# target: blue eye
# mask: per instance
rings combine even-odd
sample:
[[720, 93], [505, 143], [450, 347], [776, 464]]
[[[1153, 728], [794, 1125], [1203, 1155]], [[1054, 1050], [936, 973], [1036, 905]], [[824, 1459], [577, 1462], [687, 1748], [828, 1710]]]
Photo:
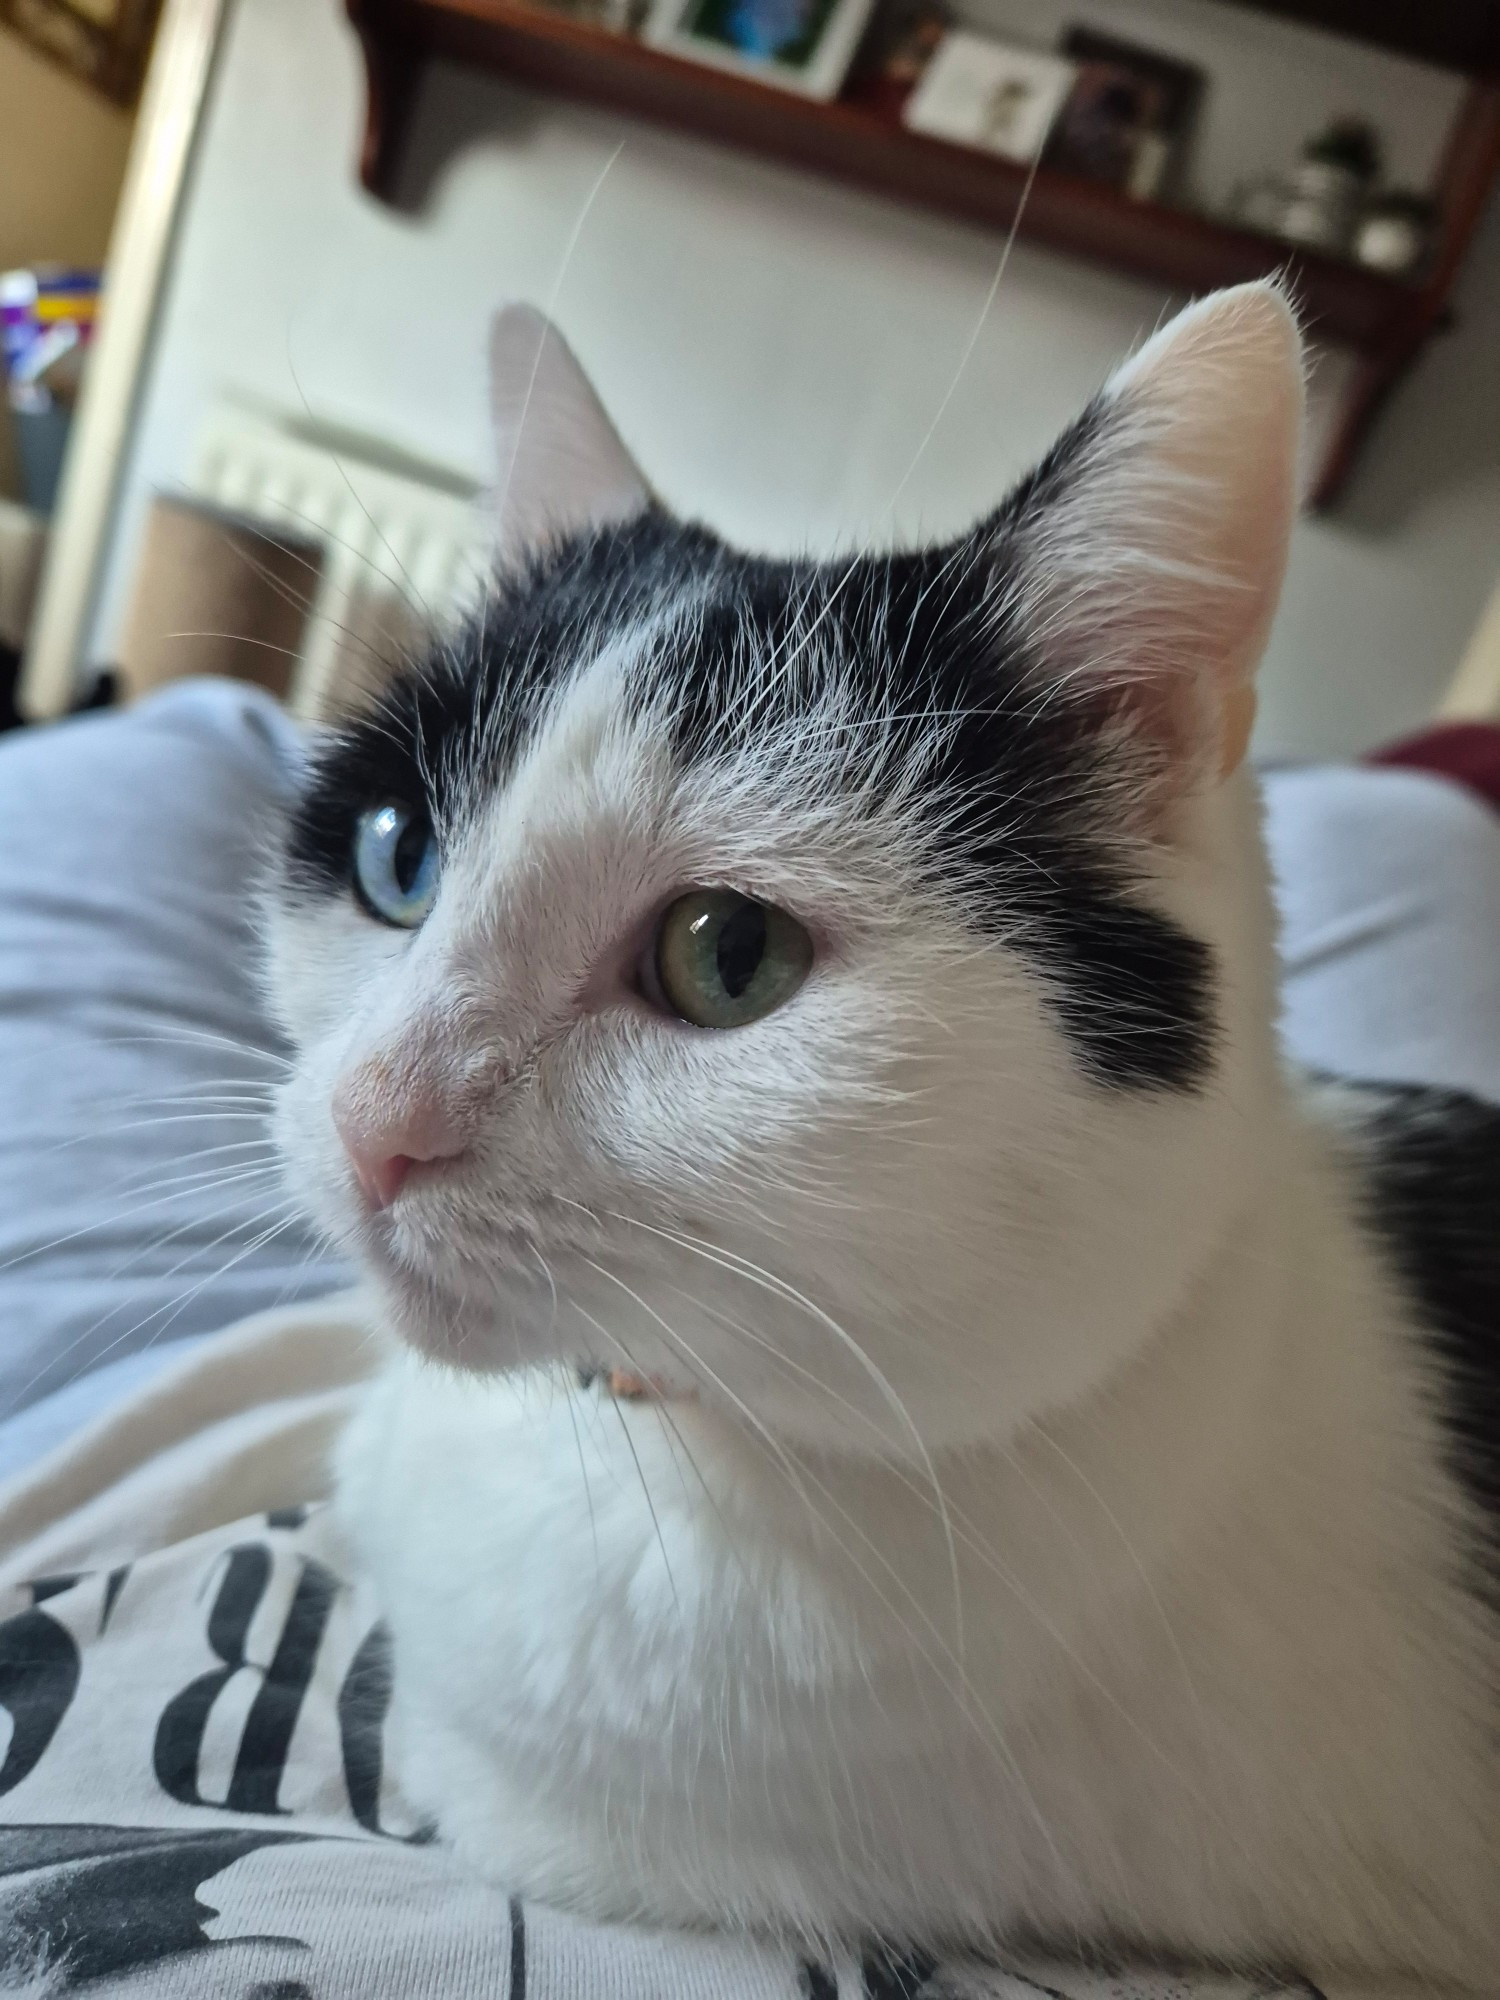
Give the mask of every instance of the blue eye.
[[371, 914], [392, 926], [414, 929], [424, 921], [435, 901], [439, 876], [439, 859], [436, 838], [427, 818], [403, 806], [391, 804], [363, 813], [356, 826], [352, 871], [357, 894]]

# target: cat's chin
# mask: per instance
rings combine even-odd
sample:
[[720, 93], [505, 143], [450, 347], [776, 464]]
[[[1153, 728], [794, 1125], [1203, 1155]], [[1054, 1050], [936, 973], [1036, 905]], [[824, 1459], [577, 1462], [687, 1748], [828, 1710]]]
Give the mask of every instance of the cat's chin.
[[483, 1298], [404, 1265], [381, 1248], [365, 1248], [365, 1265], [382, 1300], [386, 1328], [419, 1355], [463, 1371], [487, 1375], [554, 1362], [562, 1358], [550, 1320], [551, 1308], [546, 1287], [537, 1279], [517, 1274], [511, 1283], [486, 1286]]
[[629, 1382], [638, 1381], [642, 1393], [661, 1393], [675, 1401], [694, 1392], [656, 1343], [639, 1369], [624, 1369], [620, 1346], [599, 1341], [585, 1321], [576, 1326], [566, 1303], [535, 1273], [498, 1270], [473, 1291], [410, 1269], [387, 1252], [366, 1252], [366, 1264], [383, 1304], [385, 1329], [418, 1355], [460, 1372], [484, 1376], [561, 1366], [607, 1388], [612, 1375], [622, 1384], [617, 1393], [633, 1395]]

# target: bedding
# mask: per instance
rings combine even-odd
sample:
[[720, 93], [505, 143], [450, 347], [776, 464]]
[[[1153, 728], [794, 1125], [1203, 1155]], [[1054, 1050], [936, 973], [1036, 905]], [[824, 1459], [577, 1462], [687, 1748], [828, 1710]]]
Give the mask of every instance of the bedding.
[[[0, 1774], [0, 1935], [27, 1969], [62, 1949], [57, 1994], [294, 2000], [832, 2000], [1317, 2000], [1316, 1989], [1297, 1979], [1093, 1972], [1023, 1961], [998, 1965], [881, 1951], [817, 1959], [772, 1943], [596, 1923], [511, 1898], [461, 1872], [419, 1823], [386, 1770], [389, 1657], [326, 1506], [286, 1501], [322, 1491], [322, 1460], [372, 1358], [356, 1294], [258, 1316], [209, 1340], [187, 1344], [153, 1381], [0, 1496], [0, 1698], [16, 1721]], [[1338, 1986], [1324, 2000], [1375, 2000]]]
[[[299, 737], [273, 702], [244, 687], [182, 684], [128, 712], [20, 734], [0, 746], [0, 1086], [0, 1730], [0, 1962], [49, 1993], [232, 1995], [248, 2000], [623, 1995], [994, 2000], [1264, 2000], [1311, 1990], [1299, 1983], [918, 1962], [881, 1953], [822, 1965], [769, 1945], [596, 1926], [509, 1899], [460, 1875], [414, 1822], [389, 1777], [382, 1728], [389, 1664], [322, 1500], [327, 1447], [370, 1361], [368, 1330], [342, 1270], [293, 1219], [261, 1172], [253, 1124], [281, 1050], [256, 1001], [252, 891], [271, 816], [300, 754]], [[1324, 1068], [1500, 1093], [1500, 820], [1476, 794], [1408, 769], [1270, 773], [1266, 803], [1286, 922], [1286, 1034], [1293, 1053]]]
[[0, 739], [0, 1149], [0, 1418], [0, 1475], [150, 1371], [160, 1349], [277, 1301], [307, 1295], [345, 1279], [251, 1170], [262, 1157], [254, 1116], [280, 1050], [258, 1001], [252, 895], [270, 816], [298, 755], [295, 729], [273, 701], [228, 683], [180, 684], [158, 700]]

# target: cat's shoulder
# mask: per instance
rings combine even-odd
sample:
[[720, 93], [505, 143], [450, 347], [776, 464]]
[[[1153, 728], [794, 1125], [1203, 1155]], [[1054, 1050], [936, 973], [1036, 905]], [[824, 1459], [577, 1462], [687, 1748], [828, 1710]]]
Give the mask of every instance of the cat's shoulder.
[[1500, 1106], [1452, 1089], [1321, 1080], [1310, 1091], [1314, 1108], [1335, 1122], [1352, 1145], [1363, 1221], [1404, 1289], [1415, 1335], [1435, 1365], [1441, 1389], [1440, 1413], [1450, 1444], [1453, 1467], [1496, 1528], [1496, 1581], [1500, 1584]]

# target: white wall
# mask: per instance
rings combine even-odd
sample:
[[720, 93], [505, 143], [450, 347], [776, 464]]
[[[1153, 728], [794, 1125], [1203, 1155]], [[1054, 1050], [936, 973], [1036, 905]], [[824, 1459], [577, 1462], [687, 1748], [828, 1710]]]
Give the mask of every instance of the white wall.
[[[413, 134], [408, 180], [427, 194], [420, 211], [395, 215], [360, 193], [353, 176], [362, 86], [353, 39], [334, 0], [239, 0], [217, 85], [144, 405], [95, 650], [107, 658], [146, 494], [182, 475], [205, 399], [230, 386], [377, 432], [482, 475], [486, 468], [481, 350], [486, 315], [499, 297], [527, 296], [553, 307], [652, 475], [673, 503], [760, 547], [824, 546], [953, 528], [993, 502], [1167, 303], [1157, 289], [1026, 248], [1017, 249], [961, 379], [953, 381], [996, 269], [994, 236], [642, 126], [445, 69], [431, 77]], [[1374, 446], [1346, 517], [1300, 529], [1287, 601], [1267, 666], [1264, 748], [1343, 752], [1422, 719], [1458, 656], [1500, 565], [1500, 211], [1467, 284], [1460, 329], [1431, 352]], [[1346, 79], [1341, 46], [1297, 32], [1300, 105], [1338, 109], [1346, 86], [1376, 98], [1414, 173], [1435, 144], [1431, 112], [1452, 100], [1447, 80], [1369, 57]], [[1245, 160], [1220, 90], [1204, 168], [1226, 185]], [[1177, 0], [1171, 19], [1197, 34], [1218, 9]], [[1033, 16], [1056, 0], [987, 0]], [[1225, 17], [1260, 48], [1267, 24]], [[440, 137], [463, 134], [446, 167]], [[1130, 0], [1144, 26], [1153, 0]]]

